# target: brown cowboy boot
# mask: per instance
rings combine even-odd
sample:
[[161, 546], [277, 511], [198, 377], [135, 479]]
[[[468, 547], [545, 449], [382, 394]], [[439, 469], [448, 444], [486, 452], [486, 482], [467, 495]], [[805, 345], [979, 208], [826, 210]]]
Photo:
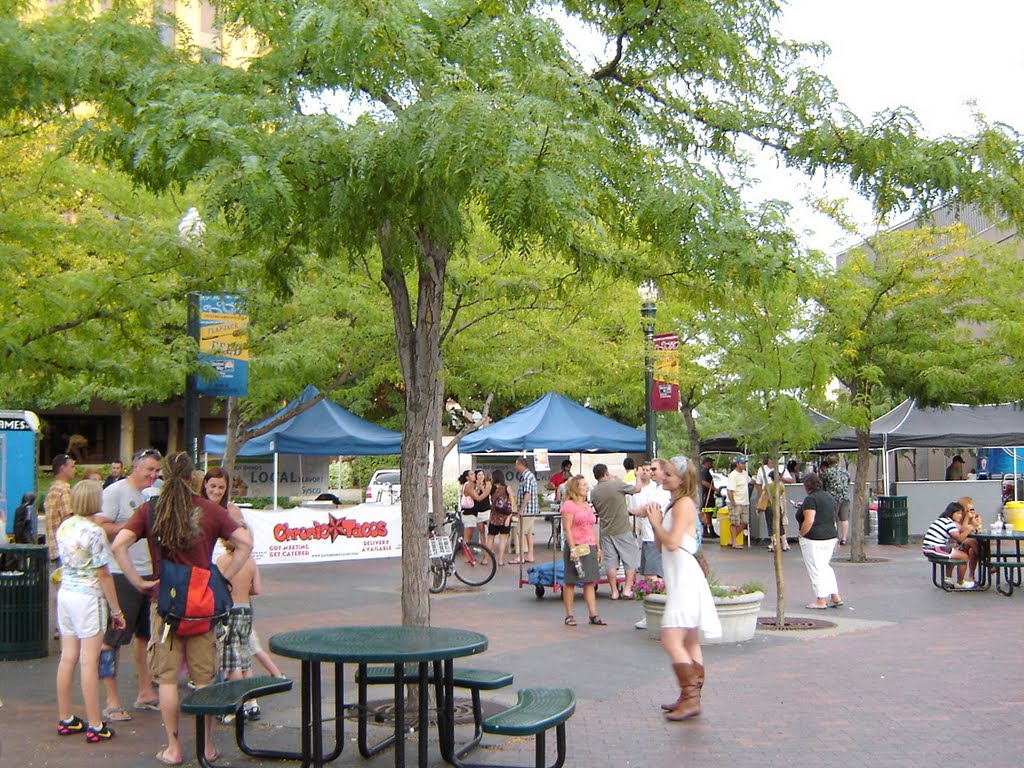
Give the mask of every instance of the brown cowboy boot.
[[673, 711], [683, 702], [686, 697], [684, 686], [686, 682], [686, 677], [680, 669], [688, 665], [681, 663], [674, 663], [673, 667], [680, 689], [680, 694], [674, 702], [667, 704], [660, 704], [661, 708], [667, 712]]
[[[675, 702], [660, 705], [663, 710], [670, 712], [677, 708], [681, 702], [685, 699], [684, 687], [684, 679], [680, 677], [678, 669], [676, 669], [677, 678], [679, 679], [680, 691], [680, 695]], [[703, 664], [693, 662], [693, 666], [696, 672], [698, 690], [702, 689], [705, 675], [705, 669]], [[681, 666], [677, 664], [674, 668]]]
[[666, 719], [673, 721], [680, 721], [700, 714], [701, 686], [698, 682], [697, 664], [676, 664], [677, 673], [684, 681], [681, 685], [684, 698], [674, 710], [666, 714]]

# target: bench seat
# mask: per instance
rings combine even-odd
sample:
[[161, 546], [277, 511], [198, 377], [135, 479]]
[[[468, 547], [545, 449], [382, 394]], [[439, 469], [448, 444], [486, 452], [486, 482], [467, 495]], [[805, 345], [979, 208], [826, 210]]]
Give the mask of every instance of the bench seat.
[[[566, 758], [565, 724], [575, 711], [576, 703], [574, 692], [567, 688], [528, 688], [517, 691], [517, 704], [484, 720], [482, 726], [484, 732], [498, 735], [513, 736], [535, 736], [535, 763], [530, 768], [545, 768], [546, 748], [545, 739], [547, 731], [554, 727], [556, 734], [556, 760], [549, 768], [562, 768]], [[474, 768], [483, 768], [478, 765]]]
[[215, 767], [205, 756], [206, 716], [235, 715], [236, 740], [245, 754], [254, 754], [244, 743], [244, 719], [241, 715], [241, 710], [245, 703], [250, 700], [291, 690], [294, 683], [289, 679], [270, 676], [259, 676], [238, 680], [225, 681], [191, 691], [181, 702], [181, 713], [187, 715], [196, 715], [196, 755], [199, 765], [205, 768], [226, 768], [225, 764], [218, 761]]

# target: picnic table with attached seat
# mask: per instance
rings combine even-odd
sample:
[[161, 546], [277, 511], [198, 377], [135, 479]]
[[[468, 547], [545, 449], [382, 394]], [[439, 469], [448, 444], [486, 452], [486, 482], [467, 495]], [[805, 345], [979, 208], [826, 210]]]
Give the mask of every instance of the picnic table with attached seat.
[[[1024, 569], [1024, 552], [1021, 547], [1024, 542], [1024, 531], [986, 531], [982, 530], [970, 535], [980, 542], [979, 583], [987, 584], [993, 580], [999, 593], [1008, 596], [1012, 595], [1015, 587], [1020, 587], [1022, 582], [1022, 569]], [[1001, 588], [1005, 580], [1006, 589]]]
[[[301, 751], [288, 756], [301, 761], [304, 767], [319, 768], [339, 755], [344, 745], [343, 722], [344, 701], [343, 668], [345, 663], [358, 664], [357, 678], [359, 687], [358, 736], [359, 752], [367, 758], [388, 746], [395, 746], [395, 766], [405, 766], [405, 684], [419, 684], [418, 713], [419, 718], [418, 765], [424, 768], [428, 765], [428, 692], [433, 664], [432, 678], [437, 684], [439, 738], [442, 756], [451, 763], [454, 758], [454, 659], [484, 652], [488, 644], [486, 636], [469, 630], [427, 627], [391, 626], [351, 626], [317, 628], [291, 631], [270, 638], [270, 651], [301, 661]], [[367, 667], [371, 664], [394, 664], [395, 733], [375, 746], [367, 743], [367, 715], [366, 701]], [[334, 664], [335, 743], [330, 753], [324, 754], [321, 663]], [[417, 665], [417, 674], [407, 676], [404, 671], [409, 664]]]

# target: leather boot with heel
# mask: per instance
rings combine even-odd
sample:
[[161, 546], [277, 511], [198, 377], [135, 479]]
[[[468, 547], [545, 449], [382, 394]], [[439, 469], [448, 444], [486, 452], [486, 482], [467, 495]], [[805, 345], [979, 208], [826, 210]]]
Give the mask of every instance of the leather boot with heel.
[[[679, 721], [698, 715], [701, 710], [701, 694], [703, 665], [692, 664], [677, 664], [673, 665], [680, 682], [681, 692], [681, 699], [673, 710], [666, 714], [666, 719], [673, 721]], [[699, 672], [697, 667], [701, 667]]]

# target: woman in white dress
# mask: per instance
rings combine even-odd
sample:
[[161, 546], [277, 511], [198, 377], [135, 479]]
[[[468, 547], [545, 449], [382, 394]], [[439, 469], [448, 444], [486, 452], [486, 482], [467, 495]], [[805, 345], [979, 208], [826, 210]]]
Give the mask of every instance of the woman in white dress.
[[654, 480], [671, 493], [671, 500], [668, 510], [663, 512], [659, 505], [651, 503], [633, 513], [649, 519], [662, 555], [667, 597], [661, 632], [662, 644], [671, 661], [680, 690], [679, 698], [671, 704], [662, 705], [668, 720], [684, 720], [700, 713], [701, 691], [705, 675], [700, 640], [701, 631], [709, 638], [720, 637], [722, 631], [708, 583], [695, 557], [697, 550], [697, 509], [695, 501], [699, 486], [695, 465], [684, 457], [678, 456], [669, 461], [657, 459], [652, 462]]

